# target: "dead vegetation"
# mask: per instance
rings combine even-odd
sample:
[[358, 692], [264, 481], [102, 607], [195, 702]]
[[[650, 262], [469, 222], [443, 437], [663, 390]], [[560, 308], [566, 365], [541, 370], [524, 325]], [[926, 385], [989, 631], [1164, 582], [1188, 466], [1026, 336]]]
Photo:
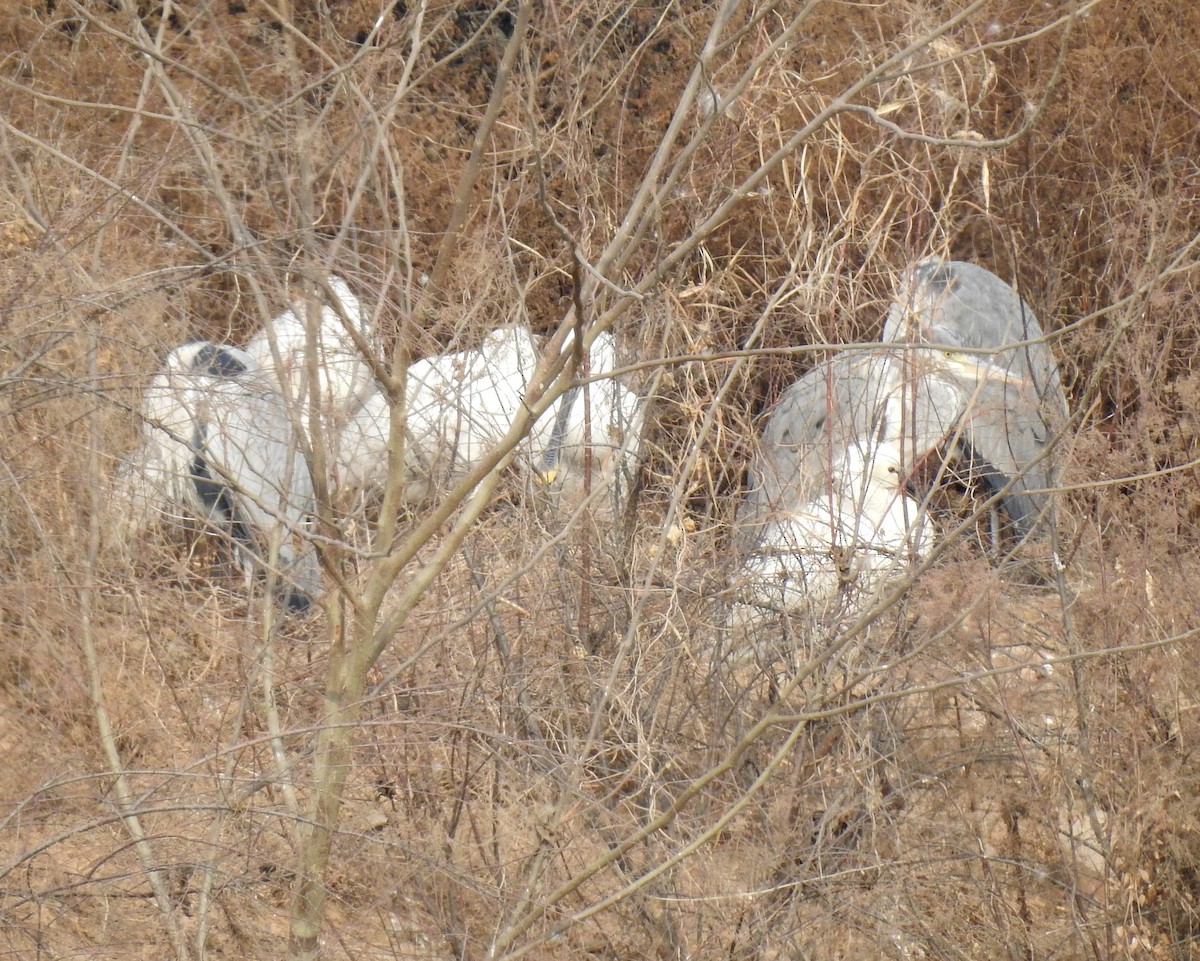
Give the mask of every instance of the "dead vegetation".
[[[1161, 0], [1056, 4], [1026, 2], [528, 4], [335, 2], [304, 4], [37, 1], [0, 12], [0, 162], [0, 627], [0, 745], [7, 762], [0, 809], [0, 943], [10, 956], [265, 958], [315, 947], [296, 896], [332, 767], [346, 778], [320, 874], [325, 957], [1190, 958], [1200, 930], [1200, 812], [1196, 799], [1197, 452], [1200, 10]], [[380, 523], [366, 552], [361, 519], [325, 504], [321, 530], [330, 605], [314, 619], [281, 623], [228, 574], [210, 543], [169, 530], [113, 554], [95, 549], [112, 460], [136, 442], [138, 393], [168, 350], [190, 336], [246, 340], [307, 271], [345, 274], [402, 357], [473, 345], [495, 325], [521, 321], [550, 334], [578, 304], [644, 361], [635, 378], [654, 397], [637, 508], [618, 522], [563, 512], [504, 473], [476, 478], [487, 496]], [[978, 261], [1015, 283], [1049, 328], [1075, 413], [1056, 543], [1017, 549], [1043, 586], [995, 559], [961, 504], [943, 517], [944, 549], [903, 596], [858, 623], [792, 624], [786, 658], [733, 663], [721, 624], [729, 523], [762, 412], [831, 345], [875, 339], [899, 269], [932, 251]], [[361, 691], [336, 685], [360, 665]]]

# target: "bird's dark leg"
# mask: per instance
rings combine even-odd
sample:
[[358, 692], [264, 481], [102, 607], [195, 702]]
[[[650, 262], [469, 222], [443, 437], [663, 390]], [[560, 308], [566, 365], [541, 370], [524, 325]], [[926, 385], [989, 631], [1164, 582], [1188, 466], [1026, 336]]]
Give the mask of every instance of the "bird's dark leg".
[[233, 492], [225, 485], [214, 479], [210, 469], [203, 455], [201, 428], [198, 427], [193, 437], [193, 450], [194, 454], [191, 469], [192, 479], [201, 502], [210, 511], [210, 518], [218, 518], [235, 543], [253, 549], [254, 539], [248, 527], [240, 518], [233, 502]]

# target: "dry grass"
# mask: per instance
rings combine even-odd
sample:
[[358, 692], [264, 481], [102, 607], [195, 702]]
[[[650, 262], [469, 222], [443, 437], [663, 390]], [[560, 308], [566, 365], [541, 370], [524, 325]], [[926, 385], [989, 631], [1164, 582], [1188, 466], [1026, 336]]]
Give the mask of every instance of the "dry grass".
[[[283, 303], [298, 272], [336, 268], [363, 294], [390, 346], [401, 339], [414, 356], [475, 344], [490, 327], [521, 320], [548, 334], [574, 305], [571, 250], [608, 268], [583, 301], [587, 323], [604, 316], [642, 365], [633, 378], [654, 396], [637, 509], [621, 523], [566, 517], [543, 494], [507, 480], [369, 671], [326, 882], [325, 954], [352, 957], [770, 957], [1189, 958], [1200, 927], [1200, 814], [1195, 799], [1197, 564], [1196, 302], [1200, 184], [1195, 162], [1200, 12], [1155, 0], [1093, 7], [1067, 27], [1046, 4], [994, 1], [908, 56], [741, 191], [739, 186], [855, 80], [967, 4], [818, 5], [782, 44], [803, 4], [739, 6], [703, 79], [730, 107], [709, 118], [707, 88], [686, 113], [660, 175], [661, 197], [640, 207], [640, 243], [613, 248], [716, 15], [705, 5], [550, 4], [536, 11], [474, 177], [463, 176], [517, 12], [480, 3], [304, 5], [286, 25], [255, 4], [87, 4], [45, 0], [0, 14], [6, 111], [0, 134], [0, 570], [0, 745], [7, 763], [0, 808], [0, 944], [9, 955], [272, 957], [282, 953], [328, 678], [341, 639], [325, 615], [274, 627], [205, 541], [167, 531], [93, 558], [87, 539], [113, 459], [134, 444], [139, 391], [168, 348], [191, 336], [243, 338]], [[1059, 521], [1060, 584], [1042, 588], [988, 558], [971, 522], [899, 601], [865, 624], [795, 624], [786, 659], [734, 666], [717, 656], [729, 523], [761, 417], [783, 389], [833, 344], [875, 339], [898, 270], [931, 251], [979, 261], [1017, 284], [1051, 331], [1075, 414]], [[344, 615], [378, 563], [366, 554], [332, 553], [347, 582]], [[443, 524], [402, 570], [384, 611], [452, 533]], [[623, 298], [683, 245], [687, 253], [636, 298]], [[355, 519], [333, 517], [332, 539], [361, 544]], [[430, 285], [457, 204], [463, 223]], [[129, 814], [137, 813], [150, 855], [132, 843]], [[1040, 545], [1019, 559], [1049, 573]], [[161, 75], [134, 44], [160, 51]]]

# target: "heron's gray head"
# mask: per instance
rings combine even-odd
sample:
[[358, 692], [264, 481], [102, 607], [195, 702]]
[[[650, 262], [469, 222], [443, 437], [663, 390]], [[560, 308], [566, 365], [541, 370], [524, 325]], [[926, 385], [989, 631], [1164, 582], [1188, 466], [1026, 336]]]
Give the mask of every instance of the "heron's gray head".
[[953, 292], [957, 283], [954, 273], [942, 259], [934, 257], [923, 261], [903, 273], [896, 294], [885, 321], [883, 340], [956, 346], [962, 343], [956, 331], [938, 323], [944, 302]]
[[905, 281], [914, 290], [921, 289], [927, 292], [927, 296], [939, 297], [954, 289], [956, 282], [956, 276], [945, 260], [939, 257], [930, 257], [919, 263], [908, 271]]

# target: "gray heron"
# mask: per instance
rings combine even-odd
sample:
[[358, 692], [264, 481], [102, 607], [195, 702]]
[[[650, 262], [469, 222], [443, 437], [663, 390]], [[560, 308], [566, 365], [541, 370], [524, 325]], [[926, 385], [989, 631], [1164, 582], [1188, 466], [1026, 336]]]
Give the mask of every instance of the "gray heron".
[[851, 447], [890, 442], [900, 450], [904, 476], [958, 428], [962, 416], [983, 390], [998, 380], [1002, 388], [1012, 391], [1005, 374], [989, 363], [943, 351], [881, 347], [870, 349], [847, 349], [811, 369], [783, 393], [772, 412], [751, 465], [749, 490], [738, 510], [736, 545], [744, 550], [757, 544], [759, 528], [770, 521], [772, 512], [810, 502], [828, 492], [831, 469]]
[[297, 448], [285, 400], [272, 376], [263, 372], [248, 352], [225, 345], [196, 341], [170, 351], [161, 370], [147, 386], [143, 399], [143, 443], [122, 468], [125, 494], [136, 527], [157, 515], [169, 518], [190, 515], [230, 537], [238, 564], [248, 577], [268, 564], [276, 542], [280, 572], [289, 584], [284, 596], [289, 609], [301, 610], [309, 606], [311, 594], [321, 586], [314, 548], [306, 539], [297, 550], [293, 539], [303, 537], [314, 498], [307, 467]]
[[1052, 447], [1067, 421], [1067, 405], [1056, 361], [1033, 310], [1008, 284], [986, 269], [971, 263], [933, 258], [920, 263], [905, 273], [884, 324], [883, 342], [915, 344], [952, 351], [971, 351], [972, 355], [1006, 374], [982, 385], [969, 410], [964, 411], [958, 449], [969, 463], [983, 463], [983, 480], [994, 494], [1003, 491], [1001, 501], [1019, 536], [1045, 533], [1050, 523], [1042, 523], [1060, 475]]
[[[245, 349], [261, 369], [275, 376], [286, 399], [299, 410], [304, 427], [309, 427], [314, 406], [314, 390], [319, 393], [319, 407], [323, 423], [334, 435], [356, 411], [375, 388], [373, 373], [350, 331], [351, 326], [369, 345], [373, 340], [373, 329], [357, 297], [341, 277], [332, 274], [317, 291], [317, 297], [325, 301], [310, 319], [307, 300], [300, 300], [264, 325], [248, 342]], [[316, 361], [315, 380], [308, 370], [307, 350], [311, 339]]]
[[[848, 348], [810, 370], [783, 393], [769, 419], [751, 466], [751, 483], [735, 518], [734, 546], [742, 567], [737, 577], [761, 583], [763, 571], [794, 585], [781, 599], [799, 603], [806, 579], [803, 561], [814, 539], [824, 530], [824, 551], [831, 551], [845, 522], [800, 525], [808, 545], [802, 551], [790, 550], [778, 541], [795, 527], [795, 516], [833, 511], [838, 518], [856, 513], [845, 508], [846, 477], [862, 477], [865, 505], [878, 505], [877, 497], [888, 497], [904, 506], [904, 515], [920, 519], [920, 541], [928, 538], [919, 504], [896, 493], [922, 461], [964, 432], [964, 426], [985, 396], [991, 403], [1013, 404], [1024, 384], [987, 359], [951, 350], [903, 345], [882, 345], [872, 348]], [[828, 594], [829, 575], [815, 578], [815, 595]], [[895, 549], [895, 538], [884, 538], [886, 551]], [[874, 464], [886, 464], [895, 471], [881, 472]], [[855, 467], [861, 456], [866, 468]]]

